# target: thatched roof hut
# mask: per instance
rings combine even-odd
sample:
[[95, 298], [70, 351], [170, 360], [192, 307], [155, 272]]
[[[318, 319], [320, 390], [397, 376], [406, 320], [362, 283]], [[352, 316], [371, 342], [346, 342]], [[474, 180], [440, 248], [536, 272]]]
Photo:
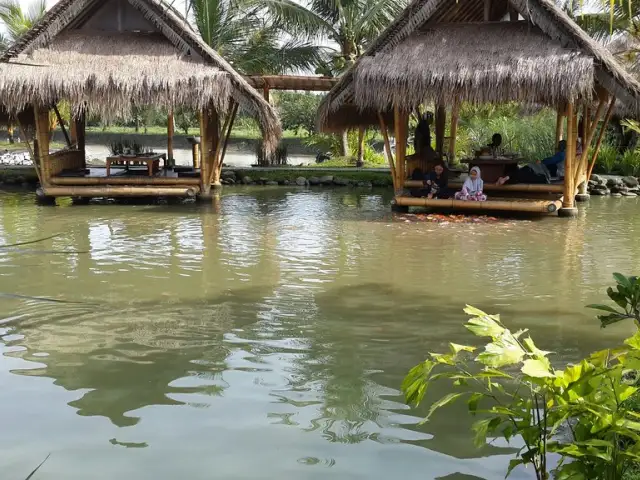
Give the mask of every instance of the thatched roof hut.
[[28, 32], [4, 53], [0, 60], [0, 104], [11, 109], [20, 109], [29, 104], [49, 106], [60, 100], [68, 100], [77, 111], [86, 108], [106, 116], [126, 115], [134, 105], [150, 105], [170, 108], [184, 106], [199, 110], [211, 106], [220, 114], [228, 113], [232, 101], [237, 102], [240, 109], [255, 117], [260, 125], [267, 148], [272, 149], [277, 145], [281, 130], [275, 110], [224, 59], [208, 46], [174, 10], [158, 0], [60, 0], [33, 29]]
[[391, 123], [394, 106], [409, 111], [421, 104], [428, 103], [451, 105], [454, 100], [480, 103], [513, 101], [557, 107], [566, 102], [595, 100], [595, 87], [605, 88], [631, 114], [640, 115], [640, 85], [614, 58], [609, 51], [587, 35], [551, 0], [414, 0], [412, 4], [396, 19], [370, 47], [364, 56], [349, 69], [326, 97], [319, 110], [319, 127], [325, 131], [338, 131], [346, 128], [379, 125], [379, 112]]

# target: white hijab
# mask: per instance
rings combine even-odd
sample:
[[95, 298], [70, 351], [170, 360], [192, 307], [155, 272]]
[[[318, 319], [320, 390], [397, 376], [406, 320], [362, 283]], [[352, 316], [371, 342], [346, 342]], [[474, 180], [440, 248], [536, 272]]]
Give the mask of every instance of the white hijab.
[[483, 181], [481, 177], [481, 172], [478, 166], [474, 166], [470, 171], [470, 173], [475, 171], [477, 175], [475, 179], [470, 176], [464, 181], [463, 187], [471, 194], [483, 191]]

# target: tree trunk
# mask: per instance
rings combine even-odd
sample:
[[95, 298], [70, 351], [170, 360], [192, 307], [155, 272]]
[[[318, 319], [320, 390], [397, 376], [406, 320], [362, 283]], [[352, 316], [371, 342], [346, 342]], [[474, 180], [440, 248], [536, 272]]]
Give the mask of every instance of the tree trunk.
[[365, 128], [360, 126], [358, 134], [358, 145], [357, 160], [356, 167], [364, 167], [364, 159], [365, 137]]
[[344, 130], [341, 135], [341, 147], [342, 151], [341, 152], [342, 156], [346, 157], [349, 156], [350, 151], [349, 153], [348, 134], [348, 130]]
[[9, 124], [8, 129], [8, 139], [10, 144], [14, 144], [14, 128], [12, 124]]

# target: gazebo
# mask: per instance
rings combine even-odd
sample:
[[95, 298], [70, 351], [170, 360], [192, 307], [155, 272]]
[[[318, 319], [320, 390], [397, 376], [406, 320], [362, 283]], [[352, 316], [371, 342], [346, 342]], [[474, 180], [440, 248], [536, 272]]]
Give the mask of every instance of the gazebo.
[[[461, 210], [508, 210], [575, 215], [575, 194], [585, 186], [597, 157], [606, 126], [614, 111], [636, 117], [640, 111], [640, 84], [620, 66], [609, 52], [589, 36], [550, 0], [414, 0], [342, 77], [329, 93], [320, 107], [318, 123], [321, 130], [331, 132], [374, 127], [381, 129], [394, 182], [396, 207], [420, 206]], [[483, 103], [504, 103], [513, 101], [534, 106], [546, 105], [557, 110], [556, 145], [563, 136], [567, 141], [564, 182], [556, 184], [484, 185], [490, 196], [485, 203], [441, 199], [413, 198], [404, 193], [404, 187], [413, 185], [407, 178], [406, 149], [409, 115], [423, 105], [435, 105], [436, 155], [441, 158], [446, 148], [454, 152], [460, 102]], [[393, 130], [396, 142], [395, 157], [389, 143], [388, 130]], [[450, 141], [445, 142], [447, 111], [450, 115]], [[578, 154], [578, 137], [582, 143], [582, 153]]]
[[[231, 129], [238, 108], [256, 118], [262, 132], [265, 151], [273, 151], [279, 142], [281, 127], [275, 111], [250, 84], [200, 38], [177, 12], [159, 0], [60, 0], [39, 22], [4, 53], [0, 60], [0, 104], [6, 117], [20, 126], [24, 138], [33, 132], [33, 141], [29, 145], [44, 195], [48, 197], [65, 196], [85, 197], [106, 196], [206, 196], [218, 183]], [[107, 165], [141, 165], [146, 169], [86, 169], [85, 120], [88, 112], [96, 112], [107, 119], [130, 114], [133, 108], [143, 106], [161, 107], [169, 111], [167, 153], [128, 151], [107, 160]], [[165, 161], [172, 156], [173, 109], [185, 106], [200, 113], [201, 159], [184, 175], [167, 166]], [[62, 126], [68, 146], [60, 152], [50, 152], [49, 114], [60, 115], [55, 105], [64, 100], [72, 106], [72, 119], [69, 132]]]

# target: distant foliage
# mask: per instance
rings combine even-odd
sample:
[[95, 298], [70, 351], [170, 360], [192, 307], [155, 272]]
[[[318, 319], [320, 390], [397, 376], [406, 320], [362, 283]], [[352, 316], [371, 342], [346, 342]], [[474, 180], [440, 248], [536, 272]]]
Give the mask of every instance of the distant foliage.
[[282, 92], [273, 98], [278, 110], [281, 120], [283, 129], [294, 131], [296, 135], [307, 134], [313, 134], [316, 130], [316, 114], [323, 96], [309, 92], [304, 93], [286, 92]]

